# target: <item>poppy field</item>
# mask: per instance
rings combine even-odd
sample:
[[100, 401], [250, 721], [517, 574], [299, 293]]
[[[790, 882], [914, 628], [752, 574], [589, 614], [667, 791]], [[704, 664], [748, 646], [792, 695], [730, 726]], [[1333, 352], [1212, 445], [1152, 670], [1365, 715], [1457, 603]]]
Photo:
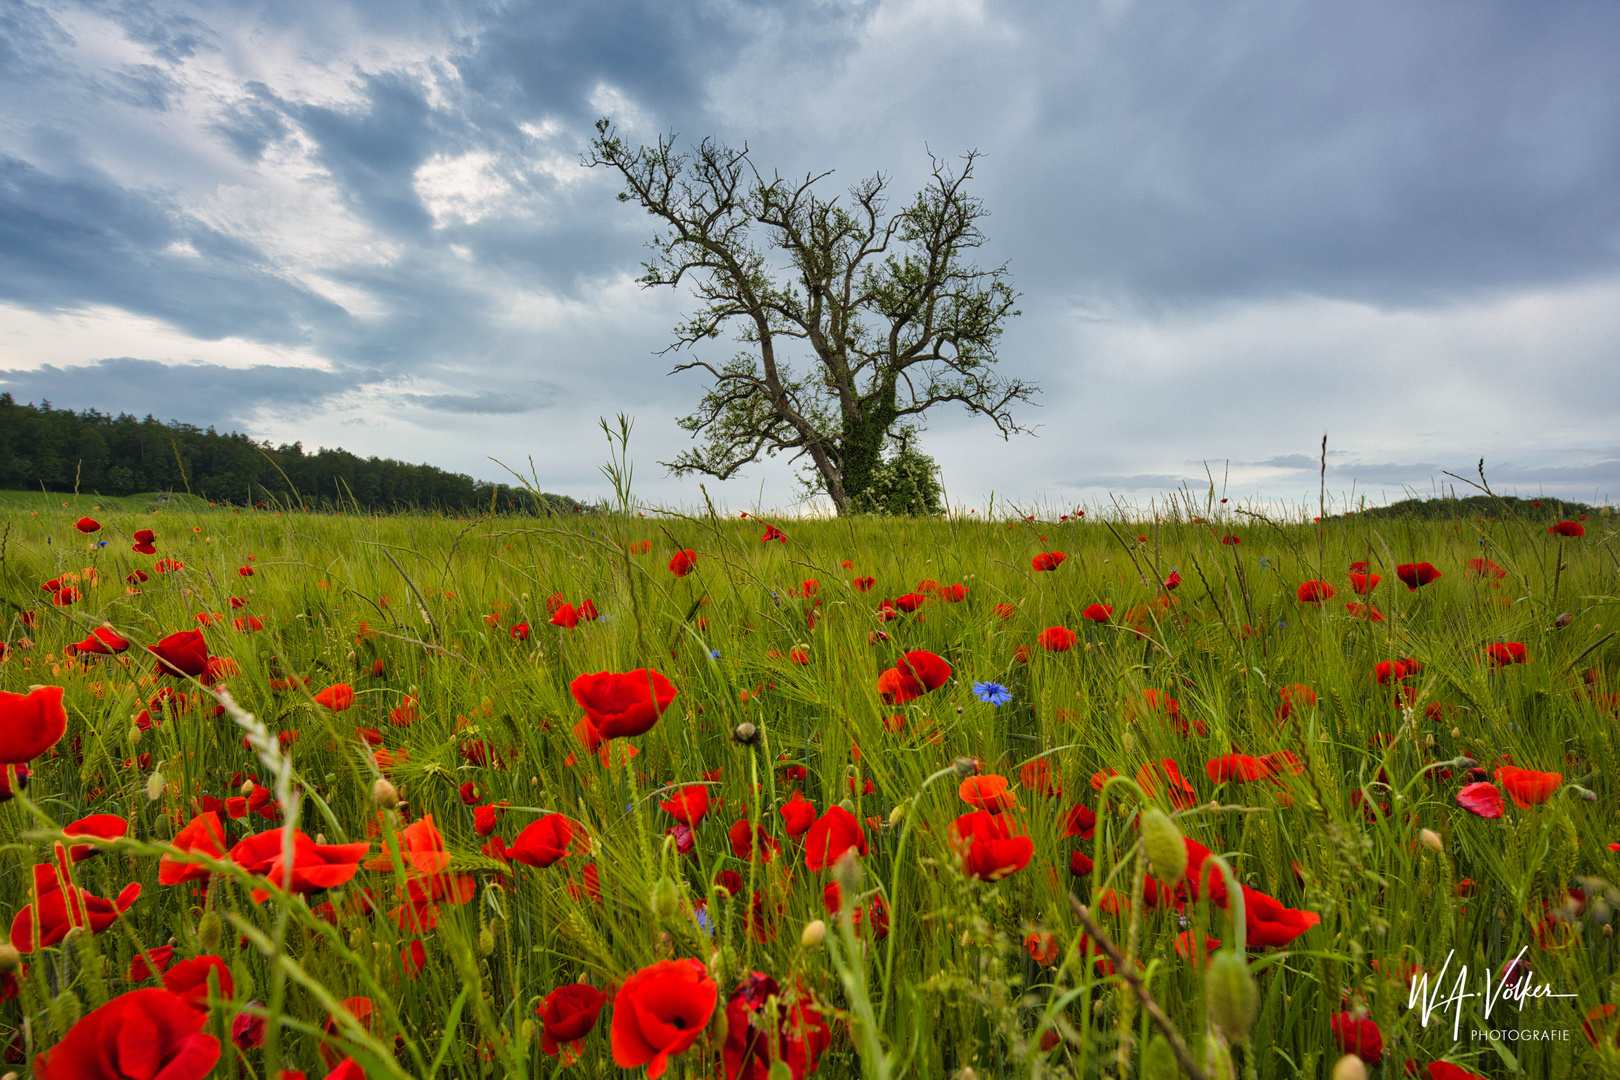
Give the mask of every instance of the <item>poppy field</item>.
[[101, 507], [87, 498], [0, 508], [0, 913], [0, 1072], [49, 1080], [253, 1078], [786, 1077], [1590, 1077], [1620, 1075], [1620, 994], [1611, 919], [1620, 901], [1620, 650], [1613, 518], [1562, 519], [1527, 508], [1459, 518], [1271, 517], [1209, 500], [1141, 520], [1088, 511], [816, 520], [623, 509], [558, 517], [363, 516], [203, 505]]

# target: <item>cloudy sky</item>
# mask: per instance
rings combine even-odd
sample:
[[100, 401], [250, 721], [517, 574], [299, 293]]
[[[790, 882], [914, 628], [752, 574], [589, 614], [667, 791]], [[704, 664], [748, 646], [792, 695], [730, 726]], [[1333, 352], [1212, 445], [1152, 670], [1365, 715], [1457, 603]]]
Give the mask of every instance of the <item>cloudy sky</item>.
[[[1481, 459], [1503, 488], [1601, 500], [1620, 488], [1620, 5], [1603, 2], [1215, 2], [887, 0], [112, 0], [80, 4], [10, 0], [0, 5], [0, 386], [18, 399], [215, 424], [266, 438], [429, 462], [491, 479], [532, 456], [544, 488], [584, 496], [604, 491], [599, 414], [632, 413], [639, 493], [664, 502], [697, 502], [697, 481], [669, 478], [659, 466], [687, 444], [676, 424], [705, 388], [655, 355], [691, 299], [635, 285], [653, 220], [616, 200], [613, 176], [579, 165], [596, 117], [612, 115], [626, 138], [746, 141], [763, 172], [835, 171], [828, 194], [881, 169], [902, 193], [919, 187], [933, 153], [983, 152], [973, 189], [991, 211], [984, 262], [1008, 264], [1023, 309], [1001, 344], [1002, 367], [1044, 388], [1023, 418], [1038, 434], [1003, 442], [987, 424], [953, 411], [932, 416], [924, 439], [956, 500], [1138, 501], [1211, 472], [1235, 494], [1315, 501], [1320, 438], [1329, 435], [1329, 489], [1379, 501], [1428, 492]], [[778, 460], [711, 489], [734, 507], [789, 503], [793, 471]]]

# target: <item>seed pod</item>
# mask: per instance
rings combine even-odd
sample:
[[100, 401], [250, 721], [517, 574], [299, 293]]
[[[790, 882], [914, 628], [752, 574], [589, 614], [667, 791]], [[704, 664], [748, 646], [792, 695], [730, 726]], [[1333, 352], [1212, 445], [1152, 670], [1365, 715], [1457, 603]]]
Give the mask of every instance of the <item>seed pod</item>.
[[801, 934], [801, 947], [807, 948], [814, 948], [822, 944], [826, 936], [827, 928], [824, 920], [816, 919], [806, 924]]
[[759, 730], [752, 722], [743, 722], [734, 729], [733, 738], [739, 744], [745, 746], [753, 746], [759, 741]]
[[1259, 991], [1245, 959], [1232, 950], [1218, 950], [1210, 959], [1205, 981], [1206, 1006], [1211, 1022], [1232, 1042], [1241, 1042], [1246, 1038], [1257, 1017], [1259, 1006]]
[[1144, 848], [1155, 875], [1172, 888], [1185, 877], [1188, 864], [1188, 853], [1182, 834], [1170, 817], [1157, 807], [1149, 807], [1141, 813], [1140, 832]]
[[1141, 1070], [1144, 1080], [1178, 1080], [1180, 1073], [1179, 1064], [1167, 1039], [1161, 1034], [1157, 1034], [1146, 1044], [1142, 1055]]

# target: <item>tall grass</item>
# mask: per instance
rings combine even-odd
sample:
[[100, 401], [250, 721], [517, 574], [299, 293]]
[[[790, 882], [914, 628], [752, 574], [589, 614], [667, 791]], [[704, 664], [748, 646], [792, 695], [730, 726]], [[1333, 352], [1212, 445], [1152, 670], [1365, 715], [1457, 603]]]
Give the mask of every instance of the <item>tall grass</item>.
[[[31, 955], [16, 998], [0, 1006], [0, 1033], [18, 1063], [53, 1045], [75, 1018], [126, 990], [131, 957], [172, 940], [183, 956], [217, 950], [232, 966], [235, 999], [216, 1004], [210, 1030], [228, 1043], [217, 1077], [263, 1077], [293, 1066], [321, 1077], [321, 1041], [378, 1077], [610, 1076], [611, 1003], [573, 1066], [540, 1053], [536, 1004], [556, 986], [581, 980], [606, 988], [659, 958], [695, 957], [709, 963], [724, 996], [751, 970], [805, 985], [835, 1021], [820, 1076], [1121, 1076], [1135, 1073], [1157, 1029], [1142, 1001], [1087, 950], [1072, 892], [1211, 1076], [1320, 1077], [1342, 1053], [1329, 1020], [1344, 1011], [1373, 1018], [1386, 1041], [1381, 1076], [1446, 1057], [1482, 1075], [1597, 1076], [1618, 1058], [1580, 1031], [1588, 1009], [1620, 1000], [1611, 930], [1620, 736], [1614, 710], [1617, 551], [1610, 519], [1591, 519], [1585, 539], [1553, 538], [1541, 520], [1267, 522], [1261, 519], [1056, 520], [776, 521], [789, 540], [761, 544], [758, 520], [635, 510], [561, 520], [241, 513], [194, 504], [101, 513], [103, 549], [70, 529], [76, 506], [4, 510], [2, 689], [65, 686], [69, 733], [0, 818], [0, 918], [19, 910], [60, 826], [94, 812], [126, 816], [131, 834], [74, 870], [80, 887], [107, 898], [134, 880], [142, 897], [108, 932]], [[335, 895], [250, 900], [247, 874], [225, 872], [208, 893], [157, 884], [157, 856], [202, 794], [225, 799], [238, 772], [273, 786], [272, 763], [300, 790], [298, 827], [331, 843], [368, 839], [383, 853], [406, 817], [377, 809], [372, 789], [386, 773], [414, 821], [431, 814], [477, 893], [419, 936], [387, 917], [406, 872], [365, 870]], [[1238, 880], [1322, 920], [1286, 948], [1250, 951], [1261, 1006], [1246, 1042], [1208, 1041], [1203, 971], [1175, 950], [1184, 929], [1231, 941], [1230, 914], [1204, 902], [1148, 908], [1134, 820], [1145, 799], [1124, 781], [1111, 786], [1093, 840], [1065, 839], [1061, 822], [1074, 803], [1098, 807], [1097, 780], [1170, 758], [1197, 793], [1176, 826], [1227, 861]], [[796, 786], [820, 811], [845, 799], [869, 829], [857, 888], [888, 903], [889, 936], [844, 923], [821, 946], [800, 943], [833, 875], [809, 871], [777, 812]], [[1008, 776], [1036, 853], [1026, 868], [995, 884], [965, 878], [947, 839], [967, 769]], [[196, 624], [199, 612], [224, 616], [204, 631], [212, 651], [238, 663], [226, 686], [243, 711], [214, 717], [211, 699], [138, 736], [132, 721], [156, 691], [142, 646]], [[569, 683], [580, 673], [657, 668], [680, 692], [655, 728], [600, 762], [579, 744]], [[1448, 1009], [1425, 1025], [1408, 1004], [1404, 965], [1496, 972], [1524, 947], [1537, 981], [1578, 997], [1496, 1007], [1469, 1000], [1456, 1042]], [[458, 789], [471, 780], [482, 803], [510, 803], [496, 831], [508, 841], [545, 811], [586, 825], [592, 850], [541, 871], [489, 858]], [[1457, 806], [1468, 759], [1490, 772], [1504, 761], [1564, 775], [1551, 801], [1486, 821]], [[902, 706], [879, 700], [878, 674], [917, 648], [943, 656], [954, 670], [947, 685]], [[1296, 754], [1303, 772], [1268, 782], [1213, 784], [1204, 763], [1227, 752]], [[670, 786], [704, 782], [721, 806], [696, 829], [692, 855], [670, 853]], [[739, 818], [762, 825], [784, 845], [770, 864], [736, 859], [725, 833]], [[969, 592], [886, 622], [877, 604], [927, 580]], [[137, 644], [121, 659], [68, 658], [63, 651], [105, 621]], [[253, 1000], [276, 1034], [262, 1050], [233, 1051], [229, 1024]], [[548, 625], [547, 597], [593, 598], [603, 617], [570, 630]], [[1385, 622], [1347, 612], [1353, 561], [1384, 577], [1372, 596]], [[76, 604], [54, 608], [39, 584], [88, 567], [100, 574]], [[1370, 677], [1377, 662], [1410, 656], [1422, 662], [1408, 699]], [[285, 766], [243, 744], [252, 715], [288, 741]], [[125, 537], [147, 527], [182, 570], [158, 575]], [[1395, 580], [1395, 563], [1431, 561], [1445, 576], [1414, 593]], [[1494, 1042], [1468, 1035], [1479, 1029], [1561, 1029], [1568, 1037]], [[310, 695], [340, 681], [355, 686], [355, 708], [332, 714]], [[1485, 651], [1493, 641], [1524, 642], [1530, 663], [1495, 669]], [[662, 876], [677, 882], [679, 910], [659, 918], [648, 899]], [[330, 1016], [355, 995], [376, 1003], [370, 1028]], [[1144, 703], [1148, 689], [1177, 698], [1187, 734]], [[1052, 797], [1019, 783], [1037, 759], [1062, 783]], [[701, 1044], [672, 1068], [712, 1076], [719, 1058]], [[1069, 652], [1043, 651], [1036, 635], [1055, 625], [1080, 634]], [[1303, 683], [1317, 698], [1279, 721], [1282, 688]], [[1314, 578], [1334, 585], [1334, 601], [1301, 604], [1296, 587]], [[427, 963], [410, 978], [400, 957], [412, 936], [424, 940]], [[1025, 945], [1031, 934], [1057, 936], [1057, 958], [1041, 964]], [[380, 768], [360, 729], [379, 728], [394, 762]], [[677, 579], [665, 564], [681, 548], [699, 553], [694, 571]], [[982, 703], [972, 682], [1005, 685], [1010, 704]], [[746, 882], [735, 899], [710, 888], [722, 869]], [[404, 727], [387, 718], [409, 695], [421, 718]], [[1032, 571], [1033, 554], [1066, 552], [1056, 572]], [[1506, 570], [1500, 581], [1466, 572], [1477, 557]], [[1096, 860], [1083, 878], [1068, 871], [1075, 848]], [[250, 817], [233, 823], [232, 839], [274, 824]], [[1106, 625], [1081, 617], [1094, 602], [1114, 607]], [[138, 567], [152, 576], [130, 593], [123, 577]], [[235, 632], [231, 618], [251, 615], [264, 629]], [[370, 888], [382, 915], [352, 901]], [[311, 912], [331, 899], [336, 926]]]

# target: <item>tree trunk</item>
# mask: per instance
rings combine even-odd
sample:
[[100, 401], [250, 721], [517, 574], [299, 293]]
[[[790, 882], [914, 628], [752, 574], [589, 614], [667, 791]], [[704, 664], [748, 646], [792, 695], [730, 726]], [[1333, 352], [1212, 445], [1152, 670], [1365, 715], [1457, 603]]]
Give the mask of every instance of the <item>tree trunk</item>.
[[865, 497], [881, 459], [884, 443], [895, 418], [894, 389], [891, 385], [882, 395], [867, 399], [864, 409], [845, 411], [840, 442], [840, 471], [847, 506], [839, 508], [841, 514], [864, 508]]

